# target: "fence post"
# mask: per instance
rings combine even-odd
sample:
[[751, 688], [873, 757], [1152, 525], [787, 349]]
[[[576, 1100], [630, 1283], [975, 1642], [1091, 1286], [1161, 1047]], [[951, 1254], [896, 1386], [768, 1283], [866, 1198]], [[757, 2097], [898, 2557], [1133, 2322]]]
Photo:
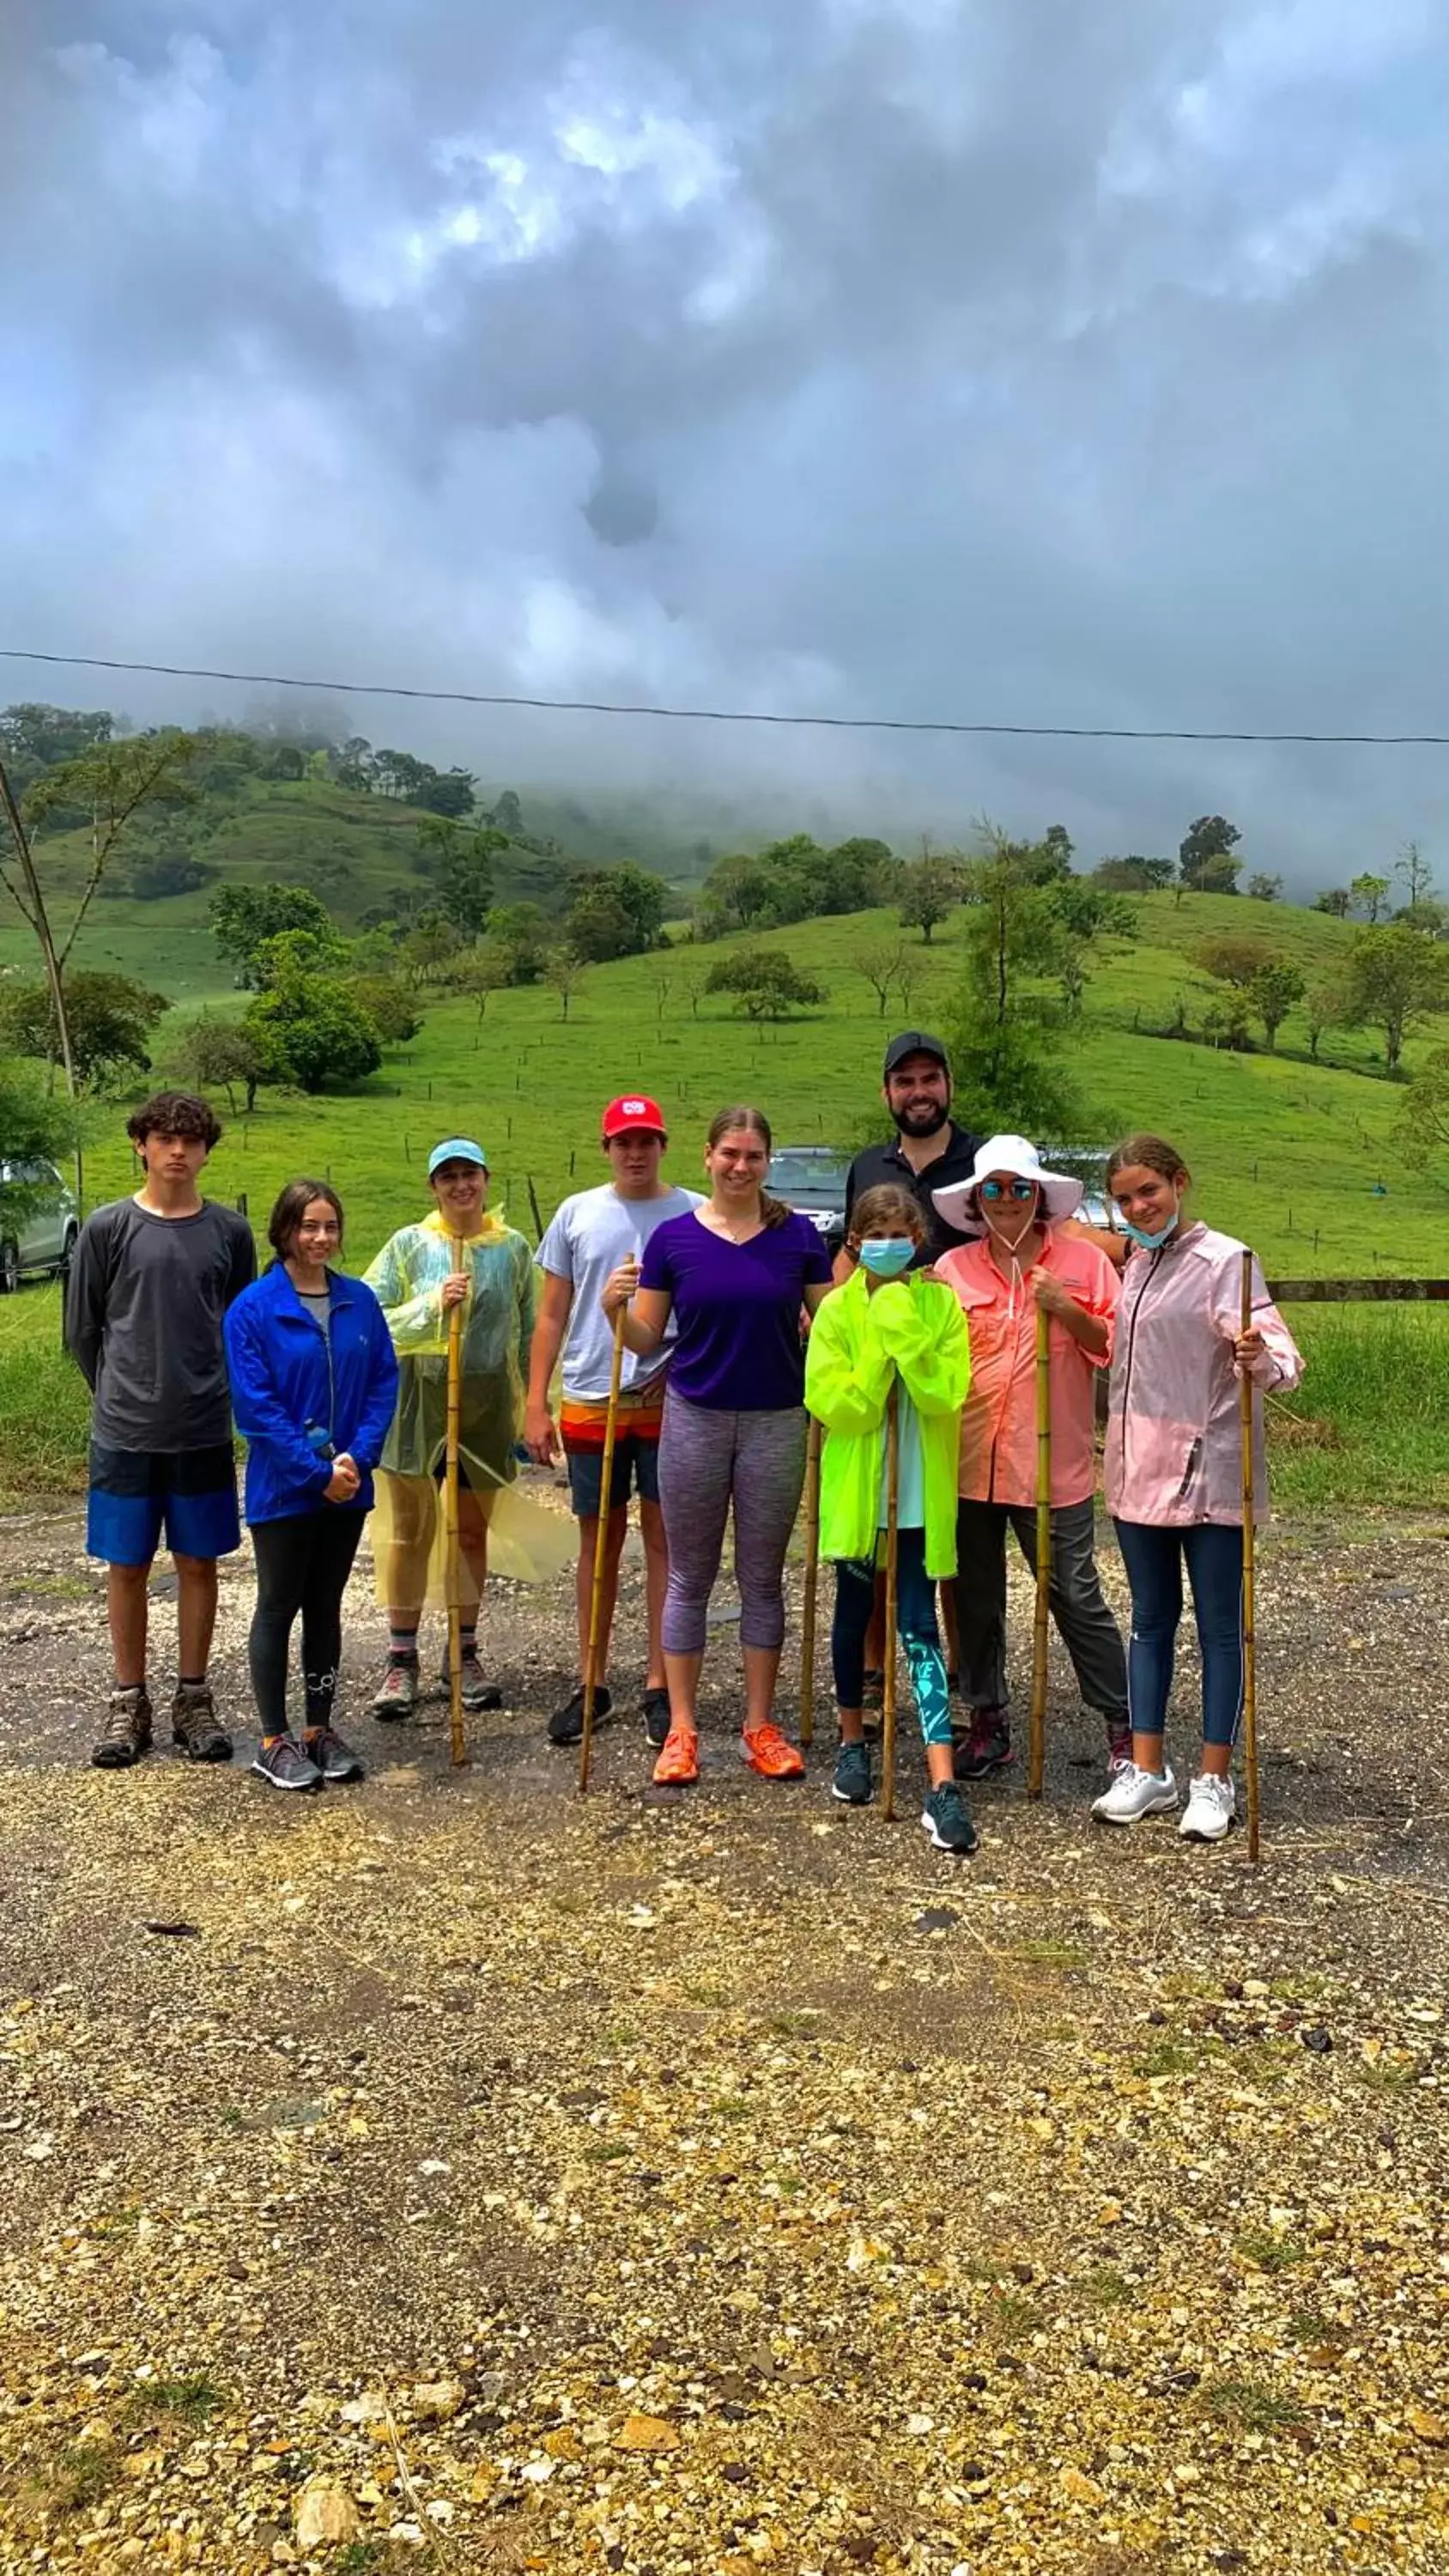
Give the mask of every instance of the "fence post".
[[238, 1195], [235, 1203], [237, 1212], [245, 1218], [248, 1214], [248, 1199], [246, 1191], [242, 1191]]

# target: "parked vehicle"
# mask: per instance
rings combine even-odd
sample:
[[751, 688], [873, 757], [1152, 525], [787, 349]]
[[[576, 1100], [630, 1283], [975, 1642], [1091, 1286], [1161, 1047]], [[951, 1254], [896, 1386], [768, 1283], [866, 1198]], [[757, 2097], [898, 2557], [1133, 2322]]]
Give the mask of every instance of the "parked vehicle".
[[80, 1231], [77, 1200], [55, 1166], [44, 1159], [0, 1159], [0, 1293], [13, 1293], [27, 1274], [63, 1272], [70, 1260]]
[[845, 1189], [851, 1158], [828, 1146], [791, 1146], [778, 1148], [772, 1156], [768, 1182], [770, 1192], [810, 1219], [819, 1229], [833, 1254], [843, 1242], [845, 1231]]

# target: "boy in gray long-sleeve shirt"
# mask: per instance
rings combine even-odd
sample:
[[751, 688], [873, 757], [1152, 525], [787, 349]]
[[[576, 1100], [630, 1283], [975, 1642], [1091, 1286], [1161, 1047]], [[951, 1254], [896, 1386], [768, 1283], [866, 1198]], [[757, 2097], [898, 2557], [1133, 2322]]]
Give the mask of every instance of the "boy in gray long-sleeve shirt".
[[108, 1562], [107, 1600], [116, 1675], [105, 1726], [91, 1758], [100, 1767], [127, 1768], [151, 1748], [152, 1710], [146, 1684], [147, 1584], [163, 1527], [178, 1575], [179, 1675], [172, 1706], [173, 1736], [194, 1760], [228, 1760], [232, 1743], [217, 1724], [206, 1673], [217, 1598], [216, 1559], [238, 1548], [240, 1536], [221, 1318], [257, 1271], [253, 1239], [245, 1218], [199, 1196], [196, 1177], [222, 1130], [208, 1104], [188, 1094], [164, 1091], [135, 1113], [126, 1127], [144, 1168], [138, 1193], [96, 1210], [82, 1229], [66, 1290], [65, 1341], [94, 1394], [87, 1529], [88, 1552]]

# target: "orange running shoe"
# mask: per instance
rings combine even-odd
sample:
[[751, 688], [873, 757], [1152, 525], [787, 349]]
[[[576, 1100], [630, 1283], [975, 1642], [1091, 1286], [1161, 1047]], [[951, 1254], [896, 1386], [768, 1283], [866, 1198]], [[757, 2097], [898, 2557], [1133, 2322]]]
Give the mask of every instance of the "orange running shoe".
[[699, 1776], [697, 1734], [692, 1728], [672, 1724], [651, 1775], [656, 1785], [688, 1785], [697, 1783]]
[[804, 1776], [806, 1767], [803, 1755], [786, 1738], [775, 1724], [768, 1722], [753, 1730], [745, 1730], [741, 1740], [742, 1759], [763, 1778], [792, 1779]]

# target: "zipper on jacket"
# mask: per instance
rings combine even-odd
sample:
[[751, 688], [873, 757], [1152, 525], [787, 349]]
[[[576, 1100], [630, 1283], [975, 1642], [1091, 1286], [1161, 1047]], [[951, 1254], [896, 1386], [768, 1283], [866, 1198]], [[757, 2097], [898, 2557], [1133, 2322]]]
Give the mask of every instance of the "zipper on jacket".
[[1128, 1333], [1126, 1360], [1123, 1375], [1122, 1418], [1122, 1471], [1125, 1482], [1127, 1468], [1127, 1444], [1130, 1413], [1130, 1387], [1135, 1354], [1135, 1338], [1142, 1302], [1168, 1247], [1162, 1246], [1151, 1254], [1148, 1273], [1134, 1302]]
[[1188, 1455], [1187, 1463], [1175, 1499], [1180, 1502], [1184, 1499], [1196, 1473], [1200, 1461], [1203, 1445], [1202, 1437], [1198, 1436], [1192, 1443]]

